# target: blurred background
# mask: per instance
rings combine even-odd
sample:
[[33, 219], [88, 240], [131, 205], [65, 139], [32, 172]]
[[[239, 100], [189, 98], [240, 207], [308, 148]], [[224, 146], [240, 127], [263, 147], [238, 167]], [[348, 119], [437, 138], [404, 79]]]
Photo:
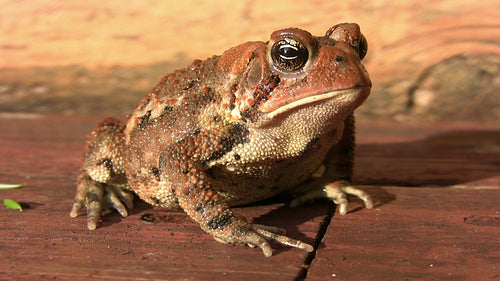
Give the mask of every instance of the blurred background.
[[218, 54], [235, 45], [252, 40], [267, 41], [272, 31], [288, 27], [297, 27], [308, 30], [314, 35], [323, 35], [329, 27], [342, 22], [357, 22], [368, 40], [369, 51], [364, 61], [374, 85], [371, 96], [357, 112], [359, 118], [395, 119], [402, 121], [451, 121], [496, 122], [500, 121], [500, 5], [497, 0], [471, 1], [421, 1], [333, 1], [329, 0], [301, 1], [234, 0], [208, 1], [195, 0], [173, 1], [142, 0], [138, 1], [110, 1], [0, 0], [0, 114], [32, 114], [122, 115], [130, 113], [135, 105], [165, 74], [187, 65], [195, 58], [203, 59]]

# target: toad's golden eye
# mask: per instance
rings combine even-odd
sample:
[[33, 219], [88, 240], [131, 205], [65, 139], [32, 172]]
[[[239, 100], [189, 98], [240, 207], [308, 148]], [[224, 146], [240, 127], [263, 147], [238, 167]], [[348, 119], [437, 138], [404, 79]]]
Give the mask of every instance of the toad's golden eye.
[[271, 51], [271, 55], [274, 65], [280, 70], [286, 72], [294, 72], [301, 69], [307, 62], [309, 58], [309, 52], [306, 47], [302, 43], [291, 38], [283, 38], [273, 44]]

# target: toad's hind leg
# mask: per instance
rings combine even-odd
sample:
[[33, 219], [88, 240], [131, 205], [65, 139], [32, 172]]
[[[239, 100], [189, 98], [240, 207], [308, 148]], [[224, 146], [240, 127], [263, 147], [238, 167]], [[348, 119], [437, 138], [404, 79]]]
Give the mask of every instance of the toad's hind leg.
[[125, 218], [128, 214], [127, 209], [133, 208], [133, 194], [129, 189], [126, 179], [123, 166], [123, 152], [124, 142], [123, 140], [124, 124], [117, 120], [108, 118], [97, 125], [95, 129], [89, 134], [86, 147], [83, 166], [78, 181], [77, 191], [70, 215], [72, 217], [78, 216], [80, 210], [85, 207], [87, 208], [87, 227], [92, 230], [97, 227], [102, 212], [108, 211], [109, 207], [115, 209]]

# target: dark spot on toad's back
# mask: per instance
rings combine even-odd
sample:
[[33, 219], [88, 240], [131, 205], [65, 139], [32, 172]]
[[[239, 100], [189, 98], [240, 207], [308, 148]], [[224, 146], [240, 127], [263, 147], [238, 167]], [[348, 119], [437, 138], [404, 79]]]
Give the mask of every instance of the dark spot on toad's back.
[[173, 106], [166, 106], [163, 111], [161, 115], [159, 117], [160, 121], [161, 120], [167, 117], [172, 110], [173, 110]]
[[238, 89], [238, 85], [237, 84], [233, 84], [230, 89], [231, 93], [234, 95], [234, 94], [237, 90]]
[[158, 167], [152, 167], [151, 171], [158, 181], [160, 181], [160, 171]]
[[148, 110], [146, 114], [141, 117], [141, 121], [140, 122], [137, 126], [139, 128], [144, 128], [148, 123], [150, 119], [151, 115], [151, 110]]
[[248, 140], [249, 131], [246, 125], [237, 123], [231, 123], [227, 135], [221, 138], [220, 142], [222, 146], [222, 149], [216, 151], [209, 157], [208, 161], [219, 159], [223, 156], [228, 152], [232, 150], [235, 145], [246, 143]]
[[198, 127], [193, 127], [195, 128], [189, 128], [189, 134], [192, 135], [198, 135], [201, 131], [202, 130]]
[[196, 81], [194, 80], [190, 80], [192, 81], [189, 81], [187, 85], [182, 89], [185, 91], [186, 91], [190, 89], [195, 86]]

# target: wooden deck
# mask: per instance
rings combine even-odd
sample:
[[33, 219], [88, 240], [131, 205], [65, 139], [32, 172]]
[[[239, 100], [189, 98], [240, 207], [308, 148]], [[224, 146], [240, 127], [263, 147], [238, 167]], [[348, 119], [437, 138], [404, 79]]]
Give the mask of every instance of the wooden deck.
[[87, 280], [91, 277], [101, 280], [303, 280], [438, 280], [500, 280], [500, 124], [412, 124], [392, 122], [358, 122], [358, 144], [355, 180], [378, 202], [373, 210], [364, 210], [356, 199], [350, 205], [350, 212], [345, 217], [333, 212], [335, 206], [325, 200], [293, 209], [281, 203], [239, 208], [235, 211], [258, 223], [278, 226], [288, 230], [290, 236], [319, 245], [315, 254], [278, 246], [273, 257], [265, 258], [260, 250], [246, 247], [220, 244], [206, 234], [182, 212], [150, 207], [138, 200], [130, 216], [124, 219], [117, 214], [108, 215], [98, 230], [88, 231], [85, 227], [85, 217], [70, 219], [69, 213], [75, 190], [75, 182], [86, 134], [100, 118], [90, 117], [3, 115], [0, 119], [0, 183], [27, 183], [23, 189], [0, 191], [0, 197], [27, 203], [29, 207], [22, 212], [0, 207], [0, 280]]

